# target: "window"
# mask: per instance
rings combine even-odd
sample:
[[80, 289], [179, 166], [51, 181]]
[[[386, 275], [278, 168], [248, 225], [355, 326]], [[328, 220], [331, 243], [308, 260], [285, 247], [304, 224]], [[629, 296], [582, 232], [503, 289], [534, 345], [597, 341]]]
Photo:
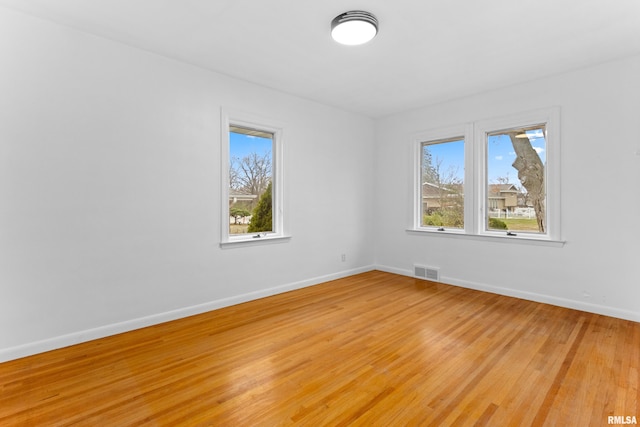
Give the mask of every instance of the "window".
[[422, 226], [430, 226], [464, 229], [464, 135], [450, 139], [422, 142], [421, 147], [420, 187], [421, 211], [420, 221]]
[[282, 128], [269, 123], [264, 120], [242, 114], [230, 114], [223, 111], [222, 160], [223, 164], [222, 239], [223, 245], [227, 243], [255, 242], [284, 237], [284, 227], [282, 201]]
[[544, 234], [546, 229], [546, 138], [546, 124], [542, 124], [520, 128], [515, 128], [486, 133], [486, 155], [485, 195], [487, 208], [483, 219], [486, 230], [508, 230], [512, 232], [522, 232]]
[[420, 134], [413, 138], [418, 150], [416, 165], [417, 176], [414, 230], [518, 239], [559, 240], [559, 110], [553, 108], [496, 119], [479, 121], [465, 126]]

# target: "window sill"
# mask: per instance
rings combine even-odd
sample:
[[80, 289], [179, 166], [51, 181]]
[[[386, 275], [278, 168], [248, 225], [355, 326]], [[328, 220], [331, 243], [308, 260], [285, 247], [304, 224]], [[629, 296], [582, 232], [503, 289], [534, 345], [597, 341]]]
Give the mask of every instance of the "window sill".
[[276, 235], [272, 236], [268, 235], [266, 236], [257, 238], [251, 236], [244, 238], [236, 239], [225, 241], [220, 243], [220, 247], [224, 249], [227, 248], [232, 248], [264, 245], [268, 244], [285, 243], [291, 239], [291, 235]]
[[406, 232], [411, 235], [427, 235], [448, 238], [472, 240], [490, 242], [495, 242], [511, 244], [518, 244], [542, 246], [553, 247], [563, 247], [566, 242], [565, 241], [515, 236], [499, 236], [485, 235], [465, 234], [464, 232], [448, 231], [438, 231], [411, 229], [407, 229]]

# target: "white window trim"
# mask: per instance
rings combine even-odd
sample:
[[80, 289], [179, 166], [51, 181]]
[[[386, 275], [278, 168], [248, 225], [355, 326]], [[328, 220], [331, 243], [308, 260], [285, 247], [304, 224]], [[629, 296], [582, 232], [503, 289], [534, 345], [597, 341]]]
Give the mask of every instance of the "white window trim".
[[566, 242], [561, 240], [555, 240], [524, 237], [526, 236], [507, 237], [503, 235], [479, 235], [469, 234], [447, 230], [442, 232], [431, 230], [424, 230], [406, 229], [407, 234], [419, 236], [430, 236], [441, 237], [451, 239], [471, 240], [478, 241], [493, 242], [509, 244], [524, 244], [536, 246], [559, 247], [563, 247]]
[[478, 217], [475, 222], [476, 230], [475, 234], [499, 237], [505, 237], [505, 232], [486, 230], [483, 208], [487, 193], [486, 181], [487, 153], [487, 145], [486, 141], [487, 133], [524, 126], [546, 123], [546, 153], [545, 176], [546, 198], [546, 230], [545, 234], [535, 233], [517, 232], [515, 236], [506, 236], [510, 239], [560, 240], [560, 158], [559, 107], [549, 108], [522, 113], [500, 118], [484, 120], [476, 122], [474, 132], [478, 156], [475, 160], [476, 176], [476, 189], [475, 193], [478, 197], [478, 202], [476, 210]]
[[[286, 219], [284, 189], [284, 125], [273, 120], [249, 113], [235, 111], [224, 108], [221, 111], [221, 239], [220, 247], [249, 246], [283, 242], [291, 238], [286, 229]], [[230, 235], [229, 230], [229, 170], [230, 144], [229, 133], [230, 125], [235, 125], [241, 127], [266, 131], [274, 135], [272, 153], [272, 192], [273, 214], [274, 228], [273, 232], [237, 235]]]
[[[465, 155], [465, 164], [468, 158], [473, 158], [473, 144], [470, 143], [473, 129], [472, 124], [463, 124], [435, 129], [415, 134], [412, 139], [412, 143], [414, 170], [413, 182], [414, 190], [414, 203], [412, 219], [412, 223], [413, 230], [432, 232], [439, 232], [438, 227], [432, 226], [423, 226], [421, 221], [422, 213], [422, 184], [421, 180], [422, 144], [427, 142], [460, 137], [464, 137]], [[445, 232], [455, 234], [464, 234], [467, 226], [468, 219], [473, 212], [473, 207], [465, 198], [464, 213], [465, 229], [447, 229]], [[465, 195], [470, 194], [473, 187], [473, 175], [469, 169], [465, 167], [463, 190]]]
[[[504, 241], [555, 246], [562, 246], [565, 242], [561, 240], [560, 223], [560, 113], [559, 106], [521, 113], [499, 118], [483, 120], [465, 124], [416, 133], [411, 138], [413, 166], [414, 201], [411, 227], [406, 231], [412, 234], [435, 234], [446, 237], [459, 237], [490, 241]], [[547, 138], [546, 151], [546, 188], [547, 232], [543, 234], [518, 232], [512, 237], [501, 231], [485, 230], [483, 210], [486, 193], [486, 133], [523, 126], [546, 123]], [[465, 135], [465, 180], [464, 187], [465, 197], [464, 218], [465, 224], [464, 229], [449, 229], [441, 230], [436, 227], [421, 227], [421, 169], [422, 143]]]

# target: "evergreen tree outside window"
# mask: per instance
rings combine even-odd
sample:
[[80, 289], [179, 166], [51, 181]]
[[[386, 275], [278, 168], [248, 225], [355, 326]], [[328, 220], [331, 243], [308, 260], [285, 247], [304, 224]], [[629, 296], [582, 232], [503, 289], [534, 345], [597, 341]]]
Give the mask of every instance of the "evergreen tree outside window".
[[272, 197], [272, 185], [270, 182], [269, 184], [264, 192], [254, 210], [247, 230], [251, 233], [256, 232], [271, 232], [273, 229], [273, 220], [272, 216], [273, 212]]

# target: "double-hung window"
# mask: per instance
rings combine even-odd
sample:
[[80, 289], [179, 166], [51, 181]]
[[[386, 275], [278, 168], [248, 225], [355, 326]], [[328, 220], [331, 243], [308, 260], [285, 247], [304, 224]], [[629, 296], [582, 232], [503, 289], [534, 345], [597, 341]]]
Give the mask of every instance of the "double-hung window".
[[433, 231], [445, 234], [460, 234], [530, 240], [559, 240], [560, 197], [559, 192], [559, 110], [554, 108], [495, 119], [479, 121], [462, 126], [422, 133], [414, 137], [416, 152], [416, 184], [414, 208], [414, 230]]
[[222, 245], [237, 243], [260, 242], [286, 237], [284, 227], [282, 155], [283, 128], [267, 120], [242, 113], [231, 113], [223, 110], [222, 117], [222, 228]]

